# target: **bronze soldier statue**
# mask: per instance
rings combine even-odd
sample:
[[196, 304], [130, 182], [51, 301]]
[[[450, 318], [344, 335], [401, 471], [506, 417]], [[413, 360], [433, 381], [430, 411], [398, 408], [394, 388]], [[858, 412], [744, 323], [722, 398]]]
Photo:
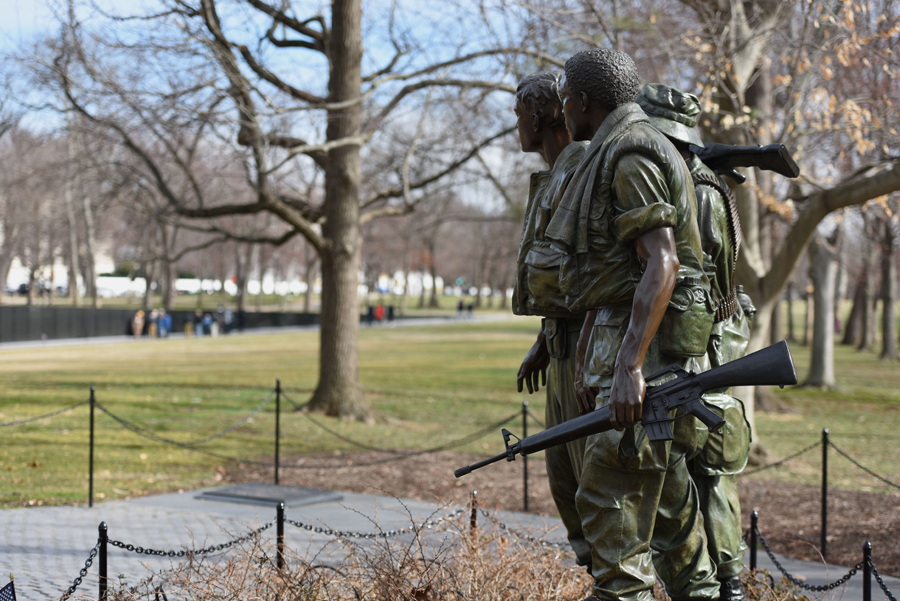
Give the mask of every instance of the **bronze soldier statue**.
[[583, 363], [584, 402], [608, 406], [613, 430], [586, 437], [581, 481], [575, 498], [585, 540], [589, 546], [596, 599], [650, 601], [655, 580], [653, 552], [657, 554], [656, 568], [674, 601], [718, 598], [719, 586], [708, 552], [696, 490], [687, 471], [685, 456], [697, 449], [697, 430], [693, 416], [674, 422], [676, 441], [650, 443], [640, 422], [646, 385], [644, 377], [674, 362], [692, 369], [705, 354], [714, 316], [702, 255], [693, 186], [686, 165], [672, 143], [649, 124], [648, 118], [634, 101], [641, 88], [636, 68], [630, 56], [616, 50], [598, 49], [578, 53], [567, 61], [561, 91], [567, 127], [573, 139], [591, 141], [545, 232], [545, 239], [566, 254], [560, 265], [560, 286], [570, 312], [590, 311], [578, 341], [578, 361]]
[[[705, 147], [695, 127], [701, 110], [698, 97], [660, 84], [646, 84], [637, 100], [653, 125], [671, 140], [687, 164], [693, 180], [697, 201], [704, 265], [711, 284], [711, 294], [715, 307], [715, 321], [707, 348], [710, 365], [716, 367], [745, 355], [749, 341], [749, 313], [754, 310], [746, 295], [740, 295], [734, 280], [734, 271], [741, 240], [740, 223], [733, 195], [728, 185], [690, 151], [690, 146]], [[751, 437], [742, 402], [724, 391], [704, 395], [704, 402], [726, 420], [726, 426], [715, 432], [710, 432], [699, 454], [688, 462], [689, 470], [698, 490], [710, 555], [717, 568], [717, 578], [721, 582], [720, 597], [721, 601], [742, 601], [744, 593], [740, 578], [746, 546], [742, 540], [741, 513], [736, 476], [746, 467]]]
[[[541, 331], [518, 371], [517, 388], [522, 393], [524, 383], [531, 394], [539, 389], [538, 375], [545, 377], [547, 402], [545, 416], [547, 428], [580, 415], [574, 384], [575, 347], [584, 319], [584, 313], [573, 314], [568, 311], [558, 285], [559, 265], [564, 255], [549, 245], [543, 234], [575, 169], [583, 156], [586, 144], [582, 142], [572, 143], [564, 121], [559, 90], [562, 73], [545, 71], [528, 75], [518, 85], [514, 110], [517, 116], [517, 127], [523, 152], [538, 152], [550, 169], [532, 174], [523, 233], [518, 256], [516, 278], [512, 304], [515, 315], [543, 315]], [[580, 477], [584, 439], [546, 450], [545, 457], [551, 492], [579, 564], [589, 565], [590, 551], [583, 537], [581, 521], [575, 506], [575, 497]]]

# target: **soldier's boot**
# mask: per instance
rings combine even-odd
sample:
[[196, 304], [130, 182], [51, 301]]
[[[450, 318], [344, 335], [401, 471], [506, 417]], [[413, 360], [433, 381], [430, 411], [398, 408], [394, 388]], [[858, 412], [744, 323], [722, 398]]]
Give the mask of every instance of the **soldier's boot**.
[[739, 576], [733, 576], [735, 577], [720, 579], [720, 601], [745, 601], [745, 594], [741, 580]]

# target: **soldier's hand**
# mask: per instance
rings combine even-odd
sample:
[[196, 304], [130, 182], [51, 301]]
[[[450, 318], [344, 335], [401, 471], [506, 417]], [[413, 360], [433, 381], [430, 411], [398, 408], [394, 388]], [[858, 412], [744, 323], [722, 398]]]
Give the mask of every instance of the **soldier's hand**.
[[609, 400], [610, 418], [610, 423], [615, 429], [620, 431], [639, 422], [642, 415], [642, 404], [646, 391], [646, 385], [640, 368], [625, 368], [617, 364], [614, 371], [614, 378]]
[[576, 354], [576, 358], [574, 384], [576, 398], [580, 414], [584, 415], [594, 411], [596, 400], [596, 396], [599, 390], [584, 385], [584, 359]]
[[546, 372], [550, 362], [550, 357], [546, 347], [545, 341], [543, 336], [539, 335], [537, 340], [527, 354], [520, 367], [517, 374], [517, 388], [518, 392], [523, 392], [523, 381], [527, 386], [528, 392], [531, 394], [539, 390], [539, 377], [540, 379], [540, 385], [546, 386]]

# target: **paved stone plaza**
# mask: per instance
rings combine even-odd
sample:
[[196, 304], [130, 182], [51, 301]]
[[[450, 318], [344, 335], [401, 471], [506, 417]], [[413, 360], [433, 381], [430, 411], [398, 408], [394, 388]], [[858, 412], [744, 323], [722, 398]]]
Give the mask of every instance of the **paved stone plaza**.
[[[196, 499], [201, 490], [96, 504], [92, 507], [34, 507], [0, 510], [0, 574], [14, 573], [18, 597], [23, 601], [57, 599], [72, 583], [97, 540], [99, 522], [106, 521], [110, 538], [134, 545], [169, 551], [189, 547], [198, 548], [223, 543], [275, 519], [275, 508], [241, 503]], [[376, 523], [383, 530], [400, 528], [449, 515], [463, 508], [442, 506], [424, 502], [342, 492], [342, 500], [286, 508], [286, 518], [320, 527], [357, 532], [374, 532]], [[115, 580], [123, 573], [130, 585], [151, 574], [170, 565], [170, 559], [138, 555], [110, 546], [108, 562], [110, 577]], [[285, 525], [286, 544], [292, 551], [313, 554], [324, 551], [318, 560], [340, 561], [341, 545], [327, 544], [335, 538]], [[515, 528], [555, 542], [563, 539], [559, 520], [529, 514], [500, 512], [495, 518]], [[846, 568], [779, 558], [786, 568], [809, 584], [821, 584], [835, 580], [847, 572]], [[824, 599], [862, 599], [862, 578], [860, 573], [848, 583], [820, 597]], [[72, 598], [95, 598], [98, 588], [96, 562], [77, 592]], [[887, 585], [895, 594], [900, 590], [900, 578], [885, 578]], [[764, 552], [759, 550], [760, 565], [777, 573]], [[886, 598], [873, 581], [873, 597], [876, 601]], [[276, 529], [272, 527], [261, 535], [274, 540]]]

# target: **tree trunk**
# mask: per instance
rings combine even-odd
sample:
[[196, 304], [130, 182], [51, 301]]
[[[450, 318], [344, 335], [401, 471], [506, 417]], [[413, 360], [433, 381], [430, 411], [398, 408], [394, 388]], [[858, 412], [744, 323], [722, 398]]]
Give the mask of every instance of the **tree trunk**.
[[[806, 287], [805, 311], [804, 332], [801, 344], [804, 346], [808, 346], [811, 344], [814, 325], [814, 317], [815, 313], [814, 306], [814, 290], [812, 284], [808, 283]], [[812, 271], [812, 265], [809, 270]]]
[[866, 277], [864, 273], [857, 281], [852, 308], [845, 327], [844, 334], [841, 345], [855, 346], [860, 343], [863, 323], [863, 313], [865, 309], [866, 299]]
[[84, 189], [82, 192], [84, 217], [85, 223], [85, 238], [87, 266], [86, 272], [89, 274], [89, 282], [86, 282], [87, 291], [91, 297], [93, 307], [97, 308], [100, 307], [97, 287], [96, 256], [96, 239], [94, 218], [90, 196]]
[[837, 388], [834, 372], [834, 301], [837, 267], [837, 250], [820, 234], [809, 244], [810, 262], [810, 275], [813, 282], [814, 319], [811, 362], [809, 375], [804, 385], [826, 389]]
[[897, 343], [894, 337], [895, 327], [895, 316], [894, 307], [896, 270], [894, 260], [894, 239], [892, 229], [892, 219], [889, 217], [884, 220], [884, 232], [881, 267], [882, 275], [882, 350], [880, 358], [884, 360], [894, 360], [898, 359]]
[[249, 266], [250, 244], [239, 243], [235, 245], [235, 282], [237, 290], [236, 295], [236, 307], [237, 311], [246, 311], [246, 306], [247, 288], [249, 277]]
[[789, 282], [787, 285], [786, 302], [787, 324], [787, 341], [792, 342], [796, 342], [794, 318], [794, 310], [793, 301], [795, 293], [793, 283]]
[[[361, 247], [359, 226], [360, 146], [347, 145], [329, 150], [326, 164], [325, 221], [322, 230], [325, 246], [321, 254], [323, 283], [321, 300], [320, 357], [319, 384], [307, 407], [331, 415], [373, 421], [374, 415], [360, 382], [358, 344], [359, 323], [358, 280]], [[360, 93], [362, 48], [361, 29], [361, 0], [334, 0], [332, 4], [332, 30], [328, 39], [330, 60], [329, 99], [333, 104], [358, 97]], [[329, 141], [356, 135], [361, 125], [361, 106], [355, 103], [346, 108], [329, 110], [326, 136]]]
[[439, 308], [440, 305], [437, 294], [437, 276], [435, 256], [435, 251], [436, 245], [435, 241], [436, 235], [429, 241], [429, 252], [430, 256], [429, 267], [430, 273], [432, 280], [432, 285], [429, 304], [430, 308]]
[[146, 288], [142, 305], [145, 312], [150, 311], [152, 304], [152, 284], [155, 276], [156, 266], [156, 261], [149, 261], [145, 269], [145, 276]]
[[770, 337], [770, 344], [774, 344], [784, 339], [784, 328], [783, 309], [780, 297], [774, 304], [771, 318]]
[[29, 307], [35, 304], [36, 294], [37, 268], [29, 268], [29, 280], [27, 298], [27, 303]]
[[862, 326], [862, 333], [859, 350], [870, 351], [875, 348], [877, 327], [876, 321], [877, 285], [877, 279], [874, 272], [876, 263], [877, 247], [873, 240], [873, 235], [877, 234], [868, 218], [865, 218], [866, 224], [865, 230], [867, 243], [864, 258], [863, 272], [866, 278], [865, 295], [865, 302], [863, 307]]
[[74, 306], [79, 308], [82, 304], [81, 292], [78, 285], [79, 271], [78, 261], [79, 253], [79, 246], [77, 232], [77, 221], [75, 215], [73, 196], [75, 174], [74, 161], [77, 155], [71, 132], [67, 139], [68, 162], [67, 167], [67, 176], [64, 189], [64, 199], [66, 207], [67, 224], [69, 232], [68, 275], [68, 292]]
[[304, 296], [304, 313], [310, 313], [312, 309], [312, 298], [315, 281], [315, 267], [319, 259], [314, 248], [308, 244], [305, 247], [305, 273], [304, 277], [307, 287]]

